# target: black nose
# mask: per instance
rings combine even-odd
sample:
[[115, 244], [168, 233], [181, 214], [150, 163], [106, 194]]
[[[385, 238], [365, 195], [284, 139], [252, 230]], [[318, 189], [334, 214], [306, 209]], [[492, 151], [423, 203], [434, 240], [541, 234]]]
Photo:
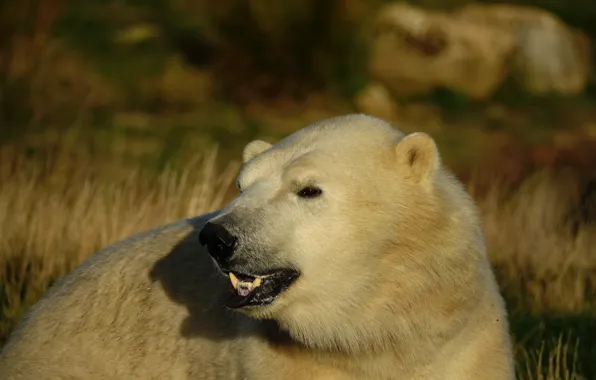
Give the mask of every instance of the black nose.
[[201, 245], [206, 245], [209, 253], [221, 266], [227, 263], [233, 255], [237, 240], [228, 230], [221, 225], [209, 222], [204, 226], [199, 235], [199, 241]]

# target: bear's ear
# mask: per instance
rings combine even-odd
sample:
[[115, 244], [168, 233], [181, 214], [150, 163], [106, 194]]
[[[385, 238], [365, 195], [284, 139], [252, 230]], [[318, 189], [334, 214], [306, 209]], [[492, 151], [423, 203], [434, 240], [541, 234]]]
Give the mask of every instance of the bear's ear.
[[431, 180], [439, 166], [440, 160], [438, 150], [434, 141], [431, 136], [423, 132], [416, 132], [407, 135], [398, 142], [396, 148], [398, 164], [405, 172], [407, 177], [417, 182], [426, 183]]
[[272, 147], [272, 144], [261, 140], [254, 140], [246, 145], [243, 151], [242, 158], [244, 164], [259, 154]]

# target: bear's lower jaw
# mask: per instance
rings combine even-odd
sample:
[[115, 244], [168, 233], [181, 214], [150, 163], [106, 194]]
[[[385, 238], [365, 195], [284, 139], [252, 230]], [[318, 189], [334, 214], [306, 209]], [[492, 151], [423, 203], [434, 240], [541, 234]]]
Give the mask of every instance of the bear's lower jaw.
[[280, 294], [291, 286], [297, 279], [300, 275], [299, 271], [292, 269], [281, 269], [270, 271], [264, 275], [249, 275], [233, 271], [229, 271], [230, 283], [229, 293], [226, 301], [225, 306], [232, 309], [237, 309], [250, 306], [264, 306], [272, 303]]

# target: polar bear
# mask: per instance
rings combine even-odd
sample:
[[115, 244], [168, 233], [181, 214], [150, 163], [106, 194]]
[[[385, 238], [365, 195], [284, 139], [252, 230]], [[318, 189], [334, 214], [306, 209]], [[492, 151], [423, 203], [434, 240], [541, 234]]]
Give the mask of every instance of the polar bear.
[[243, 166], [238, 176], [239, 195], [221, 210], [142, 233], [103, 249], [61, 280], [28, 312], [4, 349], [0, 361], [1, 380], [86, 379], [201, 379], [260, 380], [264, 379], [355, 380], [513, 380], [515, 375], [505, 307], [489, 263], [475, 204], [456, 178], [443, 167], [434, 139], [422, 132], [405, 135], [383, 120], [360, 114], [334, 117], [314, 123], [273, 145], [259, 140], [248, 143], [243, 152]]

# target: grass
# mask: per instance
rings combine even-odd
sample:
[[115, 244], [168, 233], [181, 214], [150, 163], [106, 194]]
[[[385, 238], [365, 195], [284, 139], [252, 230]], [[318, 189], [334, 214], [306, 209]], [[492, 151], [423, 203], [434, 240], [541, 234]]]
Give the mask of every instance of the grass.
[[139, 167], [131, 167], [117, 155], [108, 160], [94, 161], [90, 155], [65, 138], [63, 149], [45, 156], [43, 160], [29, 158], [16, 152], [14, 147], [6, 147], [0, 151], [0, 229], [2, 233], [0, 244], [0, 345], [26, 309], [60, 276], [73, 269], [92, 253], [108, 244], [140, 231], [168, 222], [212, 210], [221, 204], [236, 174], [237, 165], [233, 162], [222, 171], [214, 164], [218, 153], [215, 148], [197, 155], [182, 168], [175, 170], [167, 168], [158, 173]]
[[[577, 344], [573, 346], [568, 342], [563, 341], [561, 336], [555, 342], [554, 348], [550, 352], [546, 352], [544, 343], [537, 352], [525, 352], [526, 363], [534, 363], [532, 364], [527, 364], [526, 367], [518, 371], [518, 377], [522, 379], [543, 380], [552, 380], [556, 379], [565, 380], [579, 380], [583, 378], [576, 373]], [[573, 359], [570, 365], [568, 358], [571, 352], [573, 355]]]
[[[238, 163], [232, 161], [223, 171], [217, 163], [217, 149], [206, 150], [176, 169], [168, 166], [160, 170], [150, 170], [114, 154], [98, 158], [70, 137], [60, 137], [56, 148], [41, 159], [14, 144], [0, 149], [0, 302], [0, 345], [23, 314], [58, 277], [71, 270], [101, 247], [135, 233], [170, 221], [215, 209], [228, 199]], [[467, 187], [477, 200], [483, 216], [487, 244], [504, 295], [509, 305], [511, 328], [515, 344], [519, 378], [530, 380], [584, 380], [596, 378], [596, 262], [593, 256], [596, 241], [592, 226], [581, 223], [573, 212], [579, 180], [571, 175], [565, 178], [544, 171], [531, 176], [513, 191], [495, 181], [482, 195], [472, 179]]]
[[582, 178], [572, 171], [551, 171], [543, 170], [532, 174], [513, 190], [502, 185], [496, 180], [492, 187], [482, 195], [477, 194], [473, 179], [469, 185], [470, 192], [476, 196], [483, 218], [487, 247], [503, 293], [507, 301], [512, 333], [515, 339], [518, 363], [518, 372], [523, 379], [555, 380], [560, 379], [596, 379], [596, 262], [594, 255], [596, 244], [596, 227], [585, 220], [580, 211], [588, 205], [582, 204], [579, 196], [583, 183]]

